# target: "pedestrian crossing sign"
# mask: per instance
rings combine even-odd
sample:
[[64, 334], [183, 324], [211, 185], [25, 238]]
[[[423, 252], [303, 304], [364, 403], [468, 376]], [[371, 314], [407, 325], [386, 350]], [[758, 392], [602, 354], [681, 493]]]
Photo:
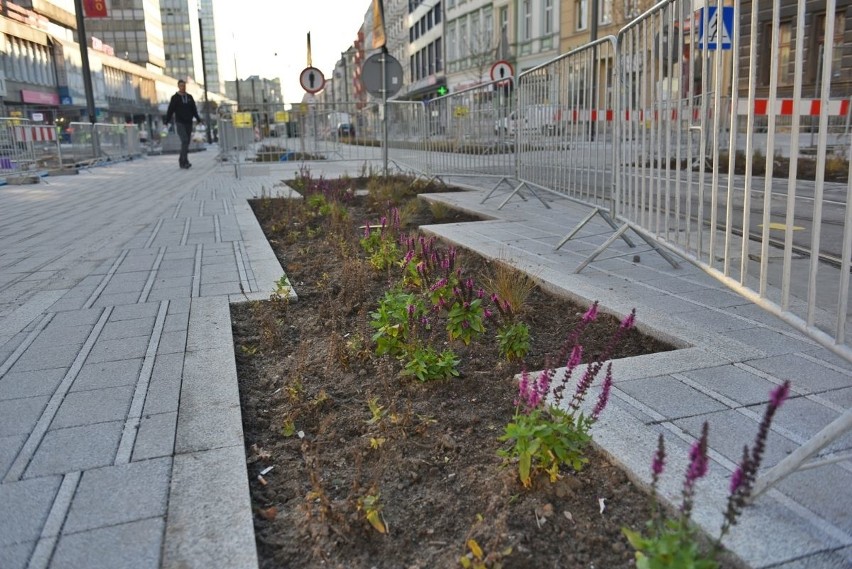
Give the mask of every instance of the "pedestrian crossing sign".
[[719, 6], [710, 6], [706, 8], [707, 12], [705, 17], [704, 12], [705, 8], [701, 8], [698, 12], [699, 26], [699, 45], [701, 49], [714, 50], [728, 50], [732, 49], [732, 41], [734, 26], [734, 17], [735, 15], [733, 6], [725, 6], [721, 7], [721, 19], [719, 16]]

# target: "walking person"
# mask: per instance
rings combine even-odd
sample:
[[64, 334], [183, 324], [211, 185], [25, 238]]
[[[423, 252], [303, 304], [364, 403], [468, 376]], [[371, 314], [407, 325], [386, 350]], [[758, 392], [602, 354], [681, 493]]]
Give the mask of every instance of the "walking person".
[[171, 123], [173, 117], [176, 132], [180, 138], [181, 144], [179, 159], [180, 168], [187, 169], [191, 167], [191, 163], [188, 160], [188, 152], [191, 136], [193, 129], [193, 118], [195, 118], [200, 125], [202, 122], [198, 114], [196, 104], [192, 96], [186, 92], [186, 82], [183, 80], [178, 80], [178, 92], [173, 95], [169, 104], [165, 121], [167, 125]]

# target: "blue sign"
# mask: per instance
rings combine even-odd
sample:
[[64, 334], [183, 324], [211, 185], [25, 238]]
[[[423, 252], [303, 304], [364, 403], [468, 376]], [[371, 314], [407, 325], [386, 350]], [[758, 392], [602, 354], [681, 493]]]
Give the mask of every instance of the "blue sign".
[[734, 7], [730, 6], [723, 6], [722, 11], [721, 18], [719, 17], [718, 6], [708, 6], [706, 18], [702, 7], [698, 12], [699, 22], [699, 46], [701, 49], [714, 50], [728, 50], [732, 49], [732, 40], [734, 28], [734, 18], [735, 16]]
[[63, 96], [60, 101], [62, 105], [72, 105], [73, 101], [71, 97], [69, 96]]

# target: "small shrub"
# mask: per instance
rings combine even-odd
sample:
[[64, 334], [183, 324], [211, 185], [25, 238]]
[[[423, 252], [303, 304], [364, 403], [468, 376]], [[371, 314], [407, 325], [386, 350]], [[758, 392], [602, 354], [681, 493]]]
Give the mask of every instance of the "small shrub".
[[[612, 383], [612, 365], [608, 365], [602, 388], [593, 411], [587, 416], [579, 410], [590, 387], [622, 337], [634, 325], [635, 311], [625, 318], [600, 356], [588, 365], [585, 374], [577, 383], [574, 395], [566, 409], [561, 408], [565, 390], [577, 366], [581, 363], [583, 350], [579, 341], [583, 331], [597, 316], [597, 302], [586, 313], [566, 342], [558, 361], [564, 362], [570, 347], [570, 356], [563, 376], [554, 382], [555, 370], [550, 366], [533, 378], [524, 370], [520, 382], [515, 414], [498, 441], [511, 442], [511, 446], [498, 452], [504, 459], [517, 463], [519, 479], [525, 487], [530, 487], [534, 476], [541, 471], [547, 473], [552, 482], [556, 481], [561, 467], [566, 466], [580, 471], [588, 460], [585, 456], [585, 450], [591, 439], [589, 431], [607, 405]], [[552, 394], [552, 404], [547, 402], [548, 394]]]
[[697, 481], [707, 474], [709, 466], [708, 447], [708, 423], [703, 424], [701, 437], [692, 446], [690, 452], [690, 463], [685, 474], [682, 491], [682, 503], [677, 518], [664, 517], [658, 501], [657, 487], [665, 465], [665, 448], [663, 435], [659, 435], [658, 446], [652, 462], [652, 518], [646, 525], [646, 534], [626, 528], [622, 530], [636, 552], [636, 565], [638, 569], [677, 569], [688, 567], [699, 569], [716, 569], [720, 566], [716, 559], [721, 548], [722, 540], [736, 523], [751, 496], [765, 448], [766, 441], [774, 415], [789, 395], [790, 382], [788, 381], [773, 390], [752, 447], [744, 446], [742, 459], [731, 478], [724, 520], [718, 537], [710, 551], [704, 553], [699, 545], [697, 530], [690, 524]]
[[498, 262], [493, 265], [490, 274], [483, 277], [483, 283], [486, 290], [500, 299], [500, 305], [507, 315], [517, 315], [523, 312], [528, 298], [536, 286], [536, 281], [527, 274], [518, 270], [504, 262]]
[[405, 359], [403, 375], [415, 376], [421, 382], [446, 379], [459, 376], [458, 366], [460, 361], [456, 354], [450, 350], [445, 350], [439, 353], [434, 348], [418, 346], [409, 352]]
[[502, 326], [497, 333], [497, 337], [500, 355], [510, 361], [522, 360], [528, 352], [530, 347], [530, 335], [528, 326], [522, 322], [515, 322]]

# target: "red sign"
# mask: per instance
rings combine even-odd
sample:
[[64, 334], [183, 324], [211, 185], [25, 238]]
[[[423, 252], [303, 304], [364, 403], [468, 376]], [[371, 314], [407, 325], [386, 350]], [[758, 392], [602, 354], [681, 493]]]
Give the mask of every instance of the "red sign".
[[39, 91], [27, 90], [21, 90], [21, 102], [26, 103], [53, 105], [59, 105], [59, 96], [55, 93], [48, 93]]
[[84, 10], [84, 15], [89, 18], [104, 18], [108, 17], [106, 4], [106, 0], [84, 0], [83, 6]]

